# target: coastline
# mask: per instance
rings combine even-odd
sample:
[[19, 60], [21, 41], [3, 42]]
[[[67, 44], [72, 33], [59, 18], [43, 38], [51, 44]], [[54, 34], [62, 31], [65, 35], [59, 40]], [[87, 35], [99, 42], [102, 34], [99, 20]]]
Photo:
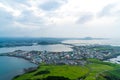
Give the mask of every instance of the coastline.
[[[119, 50], [118, 50], [119, 48], [118, 46], [117, 49], [116, 48], [116, 47], [112, 46], [100, 45], [91, 45], [87, 46], [76, 46], [70, 47], [74, 50], [70, 52], [69, 51], [67, 52], [56, 52], [40, 51], [29, 51], [17, 50], [12, 52], [0, 54], [0, 56], [2, 56], [15, 57], [24, 59], [30, 62], [31, 63], [33, 63], [37, 65], [38, 66], [41, 62], [42, 64], [42, 61], [48, 64], [60, 64], [62, 60], [62, 63], [72, 65], [85, 65], [86, 63], [84, 59], [89, 58], [95, 58], [99, 59], [103, 61], [107, 59], [108, 61], [108, 59], [115, 58], [118, 56], [120, 56], [120, 53], [119, 54], [118, 52], [120, 52]], [[25, 73], [33, 70], [36, 70], [36, 68], [28, 68]], [[115, 52], [116, 53], [113, 57], [112, 53], [114, 53], [114, 50], [115, 50], [117, 50], [117, 53], [116, 51]], [[60, 57], [62, 58], [58, 59], [56, 58]], [[62, 55], [64, 57], [61, 57]], [[107, 58], [106, 57], [107, 55]]]
[[[67, 60], [67, 56], [69, 60], [70, 59], [78, 59], [76, 58], [72, 58], [73, 57], [77, 54], [79, 57], [77, 58], [82, 59], [83, 57], [86, 58], [84, 57], [89, 58], [97, 58], [104, 61], [107, 60], [111, 59], [112, 58], [117, 58], [115, 57], [120, 56], [120, 47], [113, 46], [107, 45], [92, 45], [80, 46], [76, 46], [69, 44], [63, 44], [66, 45], [71, 45], [71, 49], [74, 51], [60, 52], [56, 52], [42, 51], [38, 51], [34, 50], [32, 51], [16, 50], [12, 52], [4, 53], [0, 54], [0, 56], [5, 56], [14, 57], [21, 58], [27, 60], [32, 63], [39, 65], [43, 60], [43, 62], [45, 61], [51, 57], [53, 56], [53, 61], [55, 56], [61, 57], [60, 56], [60, 54], [65, 56]], [[46, 57], [48, 58], [43, 58]], [[72, 57], [70, 58], [68, 57]], [[49, 64], [49, 61], [48, 62]]]
[[37, 65], [32, 63], [27, 60], [26, 60], [22, 58], [15, 57], [9, 56], [0, 56], [0, 61], [1, 65], [0, 69], [0, 73], [1, 77], [0, 75], [0, 80], [13, 80], [11, 79], [17, 75], [21, 75], [27, 72], [25, 70], [30, 68], [37, 67], [39, 66]]
[[31, 60], [24, 57], [19, 56], [15, 56], [11, 55], [12, 56], [8, 55], [0, 55], [1, 56], [13, 57], [23, 59], [29, 61], [29, 62], [34, 64], [39, 65], [39, 64], [31, 61]]

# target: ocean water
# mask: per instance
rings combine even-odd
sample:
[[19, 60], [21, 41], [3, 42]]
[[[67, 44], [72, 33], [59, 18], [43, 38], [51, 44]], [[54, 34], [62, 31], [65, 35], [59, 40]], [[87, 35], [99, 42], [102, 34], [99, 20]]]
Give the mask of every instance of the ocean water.
[[26, 68], [32, 67], [36, 67], [37, 65], [34, 64], [29, 62], [29, 61], [19, 58], [14, 57], [0, 56], [0, 80], [10, 80], [15, 76], [23, 73], [23, 69]]
[[0, 48], [0, 53], [13, 52], [11, 51], [19, 50], [32, 51], [30, 50], [44, 51], [44, 50], [53, 52], [57, 52], [68, 51], [72, 51], [72, 49], [70, 47], [72, 46], [59, 44], [55, 44], [53, 45], [39, 45], [27, 46], [13, 47], [6, 47]]
[[104, 40], [66, 40], [61, 43], [66, 43], [76, 45], [76, 46], [83, 45], [92, 45], [96, 44], [103, 45], [109, 45], [116, 46], [120, 46], [120, 39], [108, 39]]

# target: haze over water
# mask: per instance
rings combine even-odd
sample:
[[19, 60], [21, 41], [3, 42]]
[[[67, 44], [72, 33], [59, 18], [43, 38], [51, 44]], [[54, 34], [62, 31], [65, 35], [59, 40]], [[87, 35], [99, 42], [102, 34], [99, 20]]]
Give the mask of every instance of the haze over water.
[[95, 45], [93, 44], [105, 45], [118, 46], [120, 46], [120, 39], [108, 39], [104, 40], [66, 40], [62, 42], [65, 43], [72, 44], [77, 46], [82, 45]]
[[56, 45], [39, 45], [27, 46], [13, 47], [8, 47], [0, 48], [0, 53], [13, 52], [11, 51], [19, 50], [32, 51], [33, 50], [42, 51], [47, 50], [45, 51], [58, 52], [67, 51], [71, 51], [73, 50], [69, 47], [71, 46], [59, 44], [54, 44]]

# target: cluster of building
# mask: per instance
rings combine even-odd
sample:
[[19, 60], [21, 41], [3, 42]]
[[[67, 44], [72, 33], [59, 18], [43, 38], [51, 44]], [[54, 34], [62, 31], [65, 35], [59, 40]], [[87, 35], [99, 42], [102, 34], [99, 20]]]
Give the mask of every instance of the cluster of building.
[[65, 64], [76, 65], [80, 65], [78, 64], [83, 65], [85, 64], [85, 61], [81, 60], [80, 59], [78, 55], [73, 53], [72, 51], [70, 52], [55, 52], [41, 51], [30, 51], [16, 50], [17, 51], [6, 53], [0, 55], [3, 56], [7, 56], [18, 57], [23, 58], [29, 60], [29, 61], [34, 63], [37, 64], [41, 63], [52, 64]]
[[[37, 64], [41, 63], [52, 64], [62, 64], [77, 65], [82, 65], [86, 64], [86, 59], [89, 58], [95, 58], [103, 60], [105, 57], [109, 56], [113, 53], [117, 53], [115, 52], [116, 50], [110, 48], [106, 49], [102, 46], [97, 46], [93, 45], [95, 46], [76, 46], [72, 47], [73, 49], [73, 51], [67, 52], [56, 52], [40, 51], [27, 51], [17, 50], [13, 52], [1, 54], [1, 55], [5, 56], [9, 56], [20, 57], [28, 60], [32, 62]], [[117, 50], [117, 52], [120, 52], [120, 50]]]
[[[102, 46], [98, 45], [100, 46], [96, 45], [92, 45], [88, 46], [77, 46], [73, 47], [73, 52], [79, 54], [77, 55], [81, 55], [79, 56], [82, 60], [82, 58], [86, 59], [84, 58], [96, 58], [102, 60], [109, 56], [113, 53], [114, 53], [114, 50], [110, 48], [106, 49], [105, 49], [103, 45]], [[106, 45], [105, 47], [107, 47]]]

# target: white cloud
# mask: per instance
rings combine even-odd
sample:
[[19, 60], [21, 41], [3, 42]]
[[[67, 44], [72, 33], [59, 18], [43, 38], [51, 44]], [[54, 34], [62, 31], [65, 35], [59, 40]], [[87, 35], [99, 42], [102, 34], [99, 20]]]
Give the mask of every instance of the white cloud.
[[[11, 0], [12, 2], [8, 1], [10, 0], [4, 1], [6, 0], [1, 0], [0, 3], [0, 12], [1, 10], [1, 9], [6, 11], [7, 12], [9, 13], [3, 15], [5, 16], [9, 14], [10, 14], [9, 17], [13, 19], [8, 19], [5, 17], [1, 17], [1, 22], [3, 18], [4, 18], [4, 22], [6, 18], [9, 23], [8, 25], [16, 27], [13, 30], [21, 28], [21, 32], [25, 33], [24, 29], [27, 29], [26, 34], [27, 32], [30, 37], [29, 33], [33, 34], [33, 36], [38, 36], [38, 38], [40, 33], [43, 32], [41, 36], [55, 36], [60, 37], [65, 36], [63, 37], [72, 36], [73, 37], [86, 36], [84, 35], [89, 36], [108, 37], [111, 35], [115, 35], [115, 33], [112, 32], [112, 30], [117, 31], [116, 34], [119, 31], [115, 28], [117, 27], [119, 30], [118, 26], [120, 21], [120, 1], [118, 0], [31, 0], [25, 1], [15, 0], [17, 1]], [[11, 28], [8, 26], [4, 24], [1, 26], [6, 26], [5, 28], [11, 29], [11, 32], [13, 27]], [[81, 23], [83, 24], [78, 24], [78, 22]], [[31, 31], [33, 30], [37, 32], [35, 32]], [[103, 30], [103, 33], [100, 32]], [[3, 31], [2, 34], [4, 34]], [[96, 33], [97, 31], [97, 35]]]
[[9, 6], [3, 5], [5, 4], [0, 3], [0, 7], [5, 9], [5, 10], [11, 14], [16, 17], [21, 15], [21, 12], [18, 10], [16, 10]]

